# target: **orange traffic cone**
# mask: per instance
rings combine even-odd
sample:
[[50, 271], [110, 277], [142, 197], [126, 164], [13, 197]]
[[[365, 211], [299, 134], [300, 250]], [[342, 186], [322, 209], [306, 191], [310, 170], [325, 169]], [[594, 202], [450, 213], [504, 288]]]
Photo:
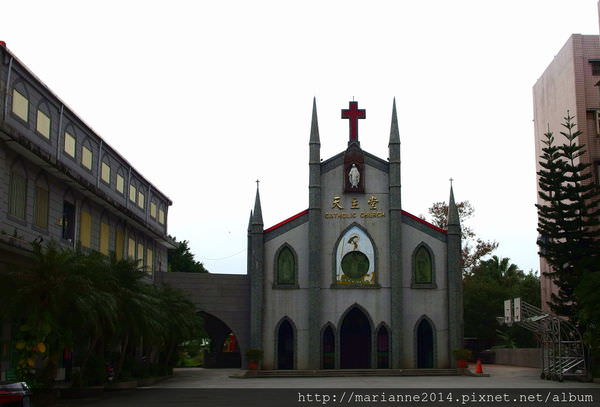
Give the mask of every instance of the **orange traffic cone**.
[[482, 374], [483, 372], [481, 361], [478, 358], [476, 366], [476, 373], [478, 374]]

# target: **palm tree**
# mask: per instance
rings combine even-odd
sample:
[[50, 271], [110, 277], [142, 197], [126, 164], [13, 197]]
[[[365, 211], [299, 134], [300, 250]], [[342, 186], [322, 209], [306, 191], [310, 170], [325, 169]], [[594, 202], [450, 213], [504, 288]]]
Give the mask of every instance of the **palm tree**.
[[[6, 301], [0, 312], [6, 319], [19, 322], [19, 329], [16, 334], [21, 357], [26, 359], [30, 367], [34, 364], [31, 359], [42, 358], [46, 378], [50, 386], [53, 382], [53, 373], [64, 348], [73, 346], [77, 337], [86, 336], [93, 332], [100, 334], [111, 321], [111, 309], [114, 309], [114, 303], [106, 292], [98, 289], [103, 280], [101, 274], [103, 267], [102, 262], [95, 258], [89, 257], [80, 252], [61, 248], [53, 241], [45, 247], [34, 243], [31, 265], [13, 269], [0, 275], [0, 294]], [[21, 373], [25, 375], [32, 370], [21, 363]]]

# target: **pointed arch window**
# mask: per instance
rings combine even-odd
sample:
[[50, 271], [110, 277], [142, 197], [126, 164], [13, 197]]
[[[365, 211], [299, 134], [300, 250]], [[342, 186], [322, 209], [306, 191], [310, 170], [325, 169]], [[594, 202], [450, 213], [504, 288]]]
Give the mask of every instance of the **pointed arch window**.
[[386, 326], [382, 323], [378, 328], [376, 337], [377, 343], [377, 368], [382, 369], [389, 369], [389, 345], [390, 343], [389, 332]]
[[336, 243], [333, 259], [334, 260], [333, 271], [333, 280], [331, 288], [380, 288], [379, 284], [377, 283], [376, 250], [375, 244], [366, 230], [357, 223], [353, 223], [341, 234]]
[[280, 247], [276, 253], [274, 268], [275, 269], [274, 288], [298, 288], [297, 279], [297, 257], [292, 247], [286, 243]]
[[425, 243], [421, 243], [415, 250], [412, 257], [413, 266], [412, 267], [413, 271], [412, 280], [412, 288], [437, 288], [435, 280], [435, 267], [434, 257], [430, 248]]
[[335, 335], [333, 326], [329, 323], [323, 331], [322, 336], [322, 369], [335, 369]]

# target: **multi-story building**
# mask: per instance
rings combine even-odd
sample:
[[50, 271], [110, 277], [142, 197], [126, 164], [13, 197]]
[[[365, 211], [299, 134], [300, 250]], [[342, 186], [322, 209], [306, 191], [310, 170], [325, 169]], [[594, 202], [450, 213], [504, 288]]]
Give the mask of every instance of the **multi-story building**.
[[167, 215], [171, 200], [140, 174], [132, 165], [98, 135], [13, 55], [4, 47], [0, 47], [0, 106], [2, 113], [0, 124], [0, 220], [1, 262], [5, 264], [21, 249], [27, 249], [34, 239], [55, 240], [71, 247], [79, 243], [82, 247], [96, 250], [106, 254], [113, 250], [117, 257], [127, 256], [139, 259], [151, 275], [167, 268], [167, 250], [172, 244], [167, 235]]
[[0, 271], [18, 264], [27, 264], [32, 241], [55, 241], [66, 247], [80, 245], [85, 250], [95, 250], [108, 255], [112, 250], [118, 258], [127, 257], [138, 259], [148, 272], [149, 280], [154, 280], [156, 273], [167, 270], [167, 249], [173, 246], [167, 234], [167, 216], [171, 200], [144, 177], [123, 157], [98, 135], [0, 42]]
[[[539, 158], [542, 153], [544, 135], [550, 128], [558, 145], [565, 141], [560, 132], [566, 130], [561, 126], [568, 110], [575, 119], [578, 128], [582, 133], [578, 141], [585, 146], [586, 153], [580, 158], [582, 162], [593, 164], [590, 168], [593, 173], [592, 181], [600, 185], [600, 36], [573, 34], [559, 52], [533, 87], [535, 135], [536, 171], [540, 171]], [[557, 287], [543, 273], [550, 271], [546, 260], [540, 257], [540, 263], [542, 294], [542, 309], [549, 311], [548, 302], [552, 293], [557, 291]]]

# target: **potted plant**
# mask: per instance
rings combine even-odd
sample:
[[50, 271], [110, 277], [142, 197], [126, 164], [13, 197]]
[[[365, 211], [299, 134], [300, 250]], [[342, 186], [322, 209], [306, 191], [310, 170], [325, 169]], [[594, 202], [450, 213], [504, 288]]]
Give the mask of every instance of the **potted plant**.
[[259, 363], [262, 359], [263, 354], [262, 350], [258, 349], [251, 348], [247, 350], [245, 354], [248, 362], [248, 368], [251, 370], [257, 370], [258, 368]]
[[471, 356], [472, 352], [468, 349], [462, 348], [457, 349], [453, 350], [453, 354], [454, 358], [457, 362], [457, 367], [460, 368], [467, 368], [467, 362], [468, 360]]

